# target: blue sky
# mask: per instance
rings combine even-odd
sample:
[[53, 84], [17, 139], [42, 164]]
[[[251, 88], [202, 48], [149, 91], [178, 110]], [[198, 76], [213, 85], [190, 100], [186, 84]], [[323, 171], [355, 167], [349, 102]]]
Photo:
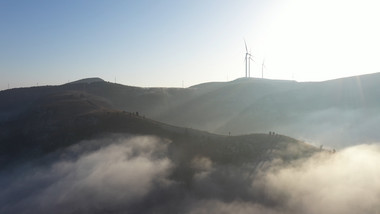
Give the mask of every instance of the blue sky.
[[286, 1], [274, 0], [243, 0], [229, 1], [225, 0], [161, 1], [146, 0], [138, 1], [107, 1], [49, 0], [41, 1], [1, 0], [0, 5], [0, 89], [29, 86], [62, 84], [66, 82], [88, 77], [99, 77], [109, 81], [115, 81], [126, 85], [180, 87], [183, 81], [185, 86], [211, 81], [224, 81], [236, 79], [244, 75], [244, 38], [257, 62], [252, 64], [251, 72], [254, 77], [261, 77], [261, 65], [264, 58], [266, 63], [265, 77], [277, 79], [295, 79], [301, 81], [316, 81], [365, 73], [380, 72], [378, 60], [380, 47], [378, 40], [380, 34], [377, 30], [379, 8], [376, 1], [310, 0], [290, 0]]

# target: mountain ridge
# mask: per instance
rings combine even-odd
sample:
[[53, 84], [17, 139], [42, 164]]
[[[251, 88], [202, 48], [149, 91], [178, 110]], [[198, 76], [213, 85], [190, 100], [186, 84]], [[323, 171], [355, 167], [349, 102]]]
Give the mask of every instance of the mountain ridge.
[[[215, 134], [190, 128], [174, 126], [150, 119], [138, 112], [130, 112], [113, 109], [112, 105], [102, 98], [80, 91], [55, 91], [36, 99], [27, 110], [11, 120], [0, 123], [0, 157], [3, 167], [24, 162], [66, 148], [84, 140], [89, 140], [104, 135], [115, 133], [122, 133], [134, 135], [150, 135], [169, 139], [177, 143], [172, 145], [184, 145], [175, 148], [185, 152], [186, 148], [193, 152], [192, 156], [203, 154], [223, 162], [226, 158], [228, 163], [234, 162], [235, 152], [228, 152], [227, 145], [233, 145], [237, 148], [246, 147], [256, 142], [257, 148], [270, 149], [264, 145], [269, 138], [271, 142], [284, 143], [285, 148], [288, 143], [296, 145], [301, 151], [305, 151], [305, 155], [317, 152], [316, 148], [285, 136], [279, 135], [271, 137], [267, 134], [254, 134], [238, 136], [228, 136]], [[246, 161], [255, 159], [258, 154], [256, 150], [252, 150], [241, 160]], [[221, 150], [225, 151], [219, 155], [211, 152]], [[198, 147], [203, 147], [203, 151], [198, 151]], [[244, 149], [237, 150], [244, 153]], [[206, 152], [206, 147], [211, 147]]]
[[186, 88], [143, 88], [132, 86], [128, 86], [102, 81], [87, 83], [67, 84], [59, 86], [49, 86], [15, 89], [0, 92], [0, 123], [15, 117], [39, 98], [48, 94], [67, 91], [75, 91], [88, 94], [103, 100], [114, 109], [130, 112], [139, 112], [149, 118], [177, 126], [193, 128], [226, 135], [230, 133], [236, 134], [265, 133], [272, 130], [304, 140], [311, 141], [317, 144], [327, 144], [331, 146], [343, 147], [347, 145], [380, 140], [379, 134], [370, 127], [378, 125], [376, 109], [380, 107], [380, 73], [375, 73], [320, 82], [301, 82], [252, 78], [242, 78], [228, 82], [215, 82], [196, 85]]

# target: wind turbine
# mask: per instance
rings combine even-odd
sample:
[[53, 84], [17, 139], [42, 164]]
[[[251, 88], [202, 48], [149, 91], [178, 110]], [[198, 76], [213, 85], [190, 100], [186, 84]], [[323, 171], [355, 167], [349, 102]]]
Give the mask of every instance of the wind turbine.
[[250, 72], [250, 61], [251, 61], [255, 62], [252, 57], [251, 53], [249, 51], [248, 55], [249, 53], [248, 57], [249, 55], [248, 62], [248, 77], [251, 77]]
[[248, 56], [250, 55], [248, 51], [247, 45], [245, 40], [244, 40], [246, 52], [245, 57], [245, 76], [247, 79], [248, 75], [248, 64], [249, 62], [248, 59], [249, 61]]
[[245, 75], [246, 79], [248, 77], [250, 77], [250, 61], [251, 61], [255, 62], [252, 57], [252, 53], [251, 55], [250, 51], [248, 51], [247, 45], [245, 40], [244, 40], [246, 52], [245, 57]]

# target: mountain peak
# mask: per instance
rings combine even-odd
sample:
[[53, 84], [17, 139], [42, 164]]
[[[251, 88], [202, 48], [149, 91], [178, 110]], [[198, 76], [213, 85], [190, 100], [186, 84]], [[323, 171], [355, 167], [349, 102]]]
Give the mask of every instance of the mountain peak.
[[97, 77], [92, 77], [94, 78], [86, 78], [75, 81], [68, 83], [69, 84], [79, 84], [86, 83], [88, 84], [98, 82], [106, 82], [102, 79]]

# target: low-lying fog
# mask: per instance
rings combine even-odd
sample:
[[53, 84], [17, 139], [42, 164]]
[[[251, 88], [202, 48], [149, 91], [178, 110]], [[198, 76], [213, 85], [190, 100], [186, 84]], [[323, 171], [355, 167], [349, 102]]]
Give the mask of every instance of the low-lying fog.
[[242, 214], [249, 213], [292, 214], [303, 213], [316, 214], [343, 213], [347, 214], [368, 213], [380, 213], [380, 146], [376, 144], [351, 147], [334, 153], [322, 152], [306, 160], [302, 159], [286, 165], [279, 160], [273, 161], [270, 166], [251, 174], [242, 166], [224, 165], [213, 162], [209, 157], [194, 157], [188, 165], [197, 172], [189, 177], [190, 183], [170, 175], [178, 169], [169, 152], [170, 141], [150, 136], [126, 136], [114, 135], [102, 139], [86, 141], [32, 163], [18, 167], [10, 171], [2, 171], [0, 175], [0, 213], [192, 213], [235, 213]]

